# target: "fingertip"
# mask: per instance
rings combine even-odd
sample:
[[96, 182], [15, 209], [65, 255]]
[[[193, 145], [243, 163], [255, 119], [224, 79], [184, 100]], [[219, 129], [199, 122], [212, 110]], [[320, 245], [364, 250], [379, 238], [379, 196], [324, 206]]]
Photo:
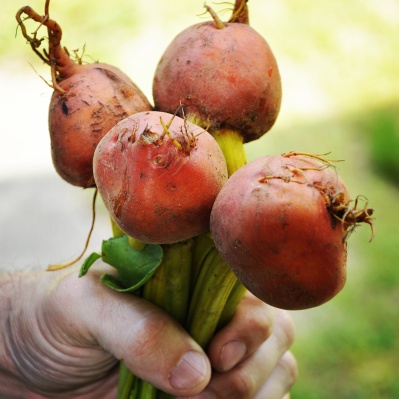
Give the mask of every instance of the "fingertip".
[[[149, 315], [142, 324], [133, 330], [129, 338], [125, 341], [129, 351], [125, 352], [130, 354], [124, 358], [125, 363], [134, 374], [154, 385], [161, 390], [174, 395], [187, 396], [192, 396], [202, 391], [209, 382], [211, 375], [211, 367], [209, 359], [198, 344], [172, 319], [165, 313], [157, 310], [157, 314]], [[159, 371], [154, 374], [154, 370]]]
[[227, 343], [222, 347], [218, 364], [218, 371], [225, 372], [232, 369], [234, 367], [244, 358], [247, 353], [247, 346], [244, 341], [235, 340]]

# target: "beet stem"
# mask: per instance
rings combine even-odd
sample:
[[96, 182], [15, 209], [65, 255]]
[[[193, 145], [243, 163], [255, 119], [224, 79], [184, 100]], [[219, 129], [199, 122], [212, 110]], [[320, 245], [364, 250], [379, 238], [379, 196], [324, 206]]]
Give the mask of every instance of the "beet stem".
[[[136, 399], [155, 399], [158, 391], [156, 387], [146, 381], [142, 380], [140, 380], [137, 395], [139, 396], [134, 396], [138, 398]], [[129, 398], [129, 399], [133, 399], [132, 394]]]
[[215, 23], [217, 29], [223, 29], [225, 28], [225, 24], [220, 18], [214, 10], [209, 6], [205, 4], [204, 5], [204, 6], [206, 10], [211, 16]]
[[232, 15], [229, 20], [228, 22], [233, 23], [238, 23], [249, 24], [249, 20], [248, 9], [247, 4], [248, 0], [236, 0]]
[[193, 246], [193, 240], [191, 239], [187, 241], [170, 245], [163, 245], [164, 254], [166, 285], [166, 296], [164, 308], [167, 312], [172, 314], [183, 326], [187, 316], [190, 292], [191, 269]]
[[125, 235], [125, 234], [119, 227], [112, 218], [111, 216], [110, 219], [111, 224], [112, 232], [113, 237], [121, 237]]
[[199, 345], [205, 349], [216, 332], [221, 315], [229, 297], [237, 281], [237, 278], [227, 264], [221, 258], [216, 248], [213, 248], [206, 258], [204, 263], [201, 268], [201, 271], [192, 296], [186, 325], [189, 333], [196, 341]]
[[246, 288], [238, 279], [237, 280], [228, 298], [224, 307], [217, 326], [217, 330], [219, 330], [225, 326], [233, 317], [237, 307], [248, 290]]
[[186, 117], [189, 122], [201, 127], [208, 131], [214, 138], [217, 142], [222, 151], [226, 161], [228, 172], [228, 176], [230, 176], [237, 170], [246, 164], [247, 161], [244, 144], [244, 139], [242, 135], [238, 130], [226, 128], [214, 129], [209, 128], [209, 122], [200, 118], [195, 114], [190, 114]]
[[146, 244], [134, 238], [129, 236], [128, 238], [128, 242], [131, 247], [137, 251], [140, 251], [144, 249]]
[[230, 176], [236, 171], [247, 163], [246, 155], [242, 135], [238, 131], [230, 129], [225, 129], [211, 130], [210, 128], [209, 132], [215, 139], [219, 145], [223, 153], [227, 163], [228, 175]]
[[212, 238], [209, 232], [206, 232], [194, 238], [193, 258], [192, 263], [192, 291], [194, 291], [194, 285], [197, 281], [200, 273], [201, 267], [205, 260], [208, 255], [214, 246]]
[[131, 373], [129, 369], [125, 366], [124, 362], [121, 359], [119, 366], [119, 376], [118, 385], [117, 398], [120, 399], [129, 399], [131, 390], [134, 383], [136, 379], [135, 375]]

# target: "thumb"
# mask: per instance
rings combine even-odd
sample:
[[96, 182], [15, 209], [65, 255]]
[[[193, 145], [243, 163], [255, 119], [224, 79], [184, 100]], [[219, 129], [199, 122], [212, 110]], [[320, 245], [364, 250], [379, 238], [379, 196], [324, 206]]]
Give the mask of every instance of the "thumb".
[[78, 278], [76, 274], [69, 275], [60, 285], [64, 285], [64, 289], [60, 288], [59, 293], [63, 291], [68, 295], [68, 301], [72, 300], [76, 303], [68, 308], [74, 310], [73, 322], [76, 329], [80, 329], [83, 334], [89, 337], [118, 360], [123, 360], [126, 366], [138, 377], [149, 382], [162, 390], [177, 396], [192, 396], [202, 391], [209, 382], [211, 374], [211, 368], [209, 360], [201, 348], [176, 321], [161, 309], [134, 295], [117, 292], [106, 287], [99, 281], [99, 277], [105, 270], [92, 269], [84, 278]]

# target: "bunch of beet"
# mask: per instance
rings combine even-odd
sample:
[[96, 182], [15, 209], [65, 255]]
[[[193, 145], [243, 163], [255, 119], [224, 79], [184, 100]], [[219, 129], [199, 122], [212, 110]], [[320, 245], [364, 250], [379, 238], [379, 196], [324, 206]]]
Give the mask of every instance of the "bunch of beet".
[[[362, 197], [352, 199], [333, 162], [324, 156], [298, 152], [264, 156], [247, 163], [244, 144], [258, 139], [271, 129], [278, 117], [282, 95], [281, 79], [277, 62], [269, 45], [261, 35], [249, 25], [247, 0], [236, 0], [230, 20], [224, 23], [210, 7], [205, 6], [211, 20], [188, 27], [174, 38], [161, 57], [153, 81], [154, 108], [129, 77], [114, 66], [101, 63], [83, 64], [82, 59], [74, 60], [61, 44], [62, 29], [49, 15], [47, 0], [43, 17], [27, 6], [18, 10], [17, 19], [23, 34], [37, 55], [50, 67], [53, 92], [49, 109], [49, 128], [54, 166], [62, 178], [73, 185], [97, 189], [109, 212], [114, 236], [103, 244], [102, 253], [89, 256], [82, 267], [81, 276], [99, 256], [118, 270], [119, 277], [104, 276], [103, 282], [112, 288], [141, 295], [172, 313], [204, 348], [216, 331], [228, 321], [246, 290], [273, 306], [288, 309], [305, 309], [321, 305], [335, 296], [345, 285], [348, 237], [358, 223], [368, 223], [373, 230], [372, 209], [360, 205]], [[48, 29], [48, 50], [39, 51], [44, 39], [38, 37], [38, 29], [30, 36], [25, 28], [27, 18]], [[130, 398], [153, 398], [155, 387], [144, 384]], [[134, 392], [127, 379], [122, 381], [123, 392]]]

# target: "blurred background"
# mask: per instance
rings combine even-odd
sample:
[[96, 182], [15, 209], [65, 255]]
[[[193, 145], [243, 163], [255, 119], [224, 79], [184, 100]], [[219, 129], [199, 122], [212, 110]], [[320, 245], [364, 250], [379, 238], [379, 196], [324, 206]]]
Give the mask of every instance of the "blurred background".
[[[284, 93], [281, 113], [273, 129], [258, 141], [247, 145], [248, 160], [262, 155], [296, 150], [320, 154], [331, 152], [331, 159], [344, 159], [337, 166], [353, 197], [364, 195], [375, 210], [375, 239], [369, 244], [371, 233], [367, 225], [359, 227], [349, 239], [348, 280], [343, 291], [330, 302], [318, 308], [292, 313], [297, 325], [297, 337], [293, 349], [299, 363], [300, 375], [292, 393], [293, 399], [399, 399], [399, 341], [398, 337], [399, 271], [399, 218], [397, 209], [399, 201], [399, 2], [395, 0], [348, 0], [344, 2], [296, 0], [288, 1], [249, 0], [251, 25], [267, 39], [277, 58], [282, 76]], [[30, 268], [43, 268], [50, 264], [69, 260], [82, 249], [90, 224], [92, 191], [69, 186], [57, 176], [52, 166], [47, 125], [47, 111], [51, 90], [45, 82], [50, 78], [49, 70], [31, 50], [18, 30], [14, 14], [20, 7], [28, 4], [40, 14], [44, 13], [44, 0], [32, 0], [27, 4], [18, 0], [6, 0], [0, 15], [0, 195], [0, 270], [9, 271]], [[71, 51], [85, 49], [84, 60], [109, 62], [127, 72], [150, 99], [153, 73], [163, 50], [174, 36], [190, 24], [209, 19], [203, 14], [203, 1], [176, 0], [172, 3], [160, 0], [99, 2], [95, 0], [51, 1], [50, 14], [64, 29], [63, 43]], [[102, 240], [111, 235], [108, 219], [100, 204], [91, 247], [98, 248]], [[210, 3], [226, 21], [230, 15], [224, 3]]]

